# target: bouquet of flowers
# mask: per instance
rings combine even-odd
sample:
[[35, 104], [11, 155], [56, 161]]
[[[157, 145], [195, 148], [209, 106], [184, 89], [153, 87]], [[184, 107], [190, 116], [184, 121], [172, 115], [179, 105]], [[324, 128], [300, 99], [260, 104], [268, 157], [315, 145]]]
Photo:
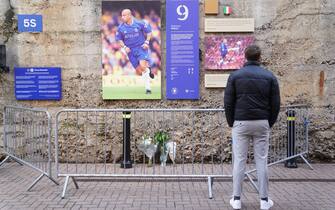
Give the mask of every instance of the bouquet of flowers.
[[152, 166], [152, 158], [156, 152], [157, 150], [158, 144], [154, 142], [152, 138], [147, 135], [143, 135], [140, 144], [138, 145], [138, 149], [143, 152], [145, 153], [145, 154], [149, 159], [148, 166]]

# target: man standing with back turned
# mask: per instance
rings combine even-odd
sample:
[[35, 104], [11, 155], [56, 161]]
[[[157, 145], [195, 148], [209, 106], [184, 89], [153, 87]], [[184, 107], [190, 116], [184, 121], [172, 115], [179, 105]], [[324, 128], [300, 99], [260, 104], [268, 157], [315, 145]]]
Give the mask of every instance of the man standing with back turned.
[[270, 129], [275, 122], [278, 116], [280, 108], [280, 96], [278, 83], [276, 77], [269, 71], [261, 67], [259, 62], [261, 57], [261, 51], [259, 47], [255, 45], [251, 45], [245, 49], [245, 56], [247, 60], [244, 67], [230, 75], [224, 95], [224, 104], [227, 121], [229, 126], [232, 127], [233, 151], [233, 196], [229, 204], [235, 209], [241, 209], [241, 198], [242, 184], [245, 177], [245, 172], [249, 141], [253, 140], [254, 156], [256, 164], [260, 202], [260, 209], [270, 209], [273, 205], [273, 201], [268, 198], [268, 173], [267, 162], [269, 142]]

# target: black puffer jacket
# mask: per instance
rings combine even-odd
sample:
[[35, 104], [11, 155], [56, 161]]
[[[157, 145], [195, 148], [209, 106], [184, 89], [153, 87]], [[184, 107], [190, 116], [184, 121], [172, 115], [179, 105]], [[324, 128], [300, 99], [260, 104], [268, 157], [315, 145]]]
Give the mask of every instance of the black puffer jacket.
[[278, 83], [276, 77], [269, 71], [261, 67], [258, 62], [252, 61], [248, 61], [244, 66], [244, 67], [230, 75], [228, 81], [224, 94], [224, 104], [226, 116], [229, 126], [232, 127], [235, 120], [261, 120], [268, 119], [270, 127], [272, 127], [278, 116], [280, 108], [280, 95]]

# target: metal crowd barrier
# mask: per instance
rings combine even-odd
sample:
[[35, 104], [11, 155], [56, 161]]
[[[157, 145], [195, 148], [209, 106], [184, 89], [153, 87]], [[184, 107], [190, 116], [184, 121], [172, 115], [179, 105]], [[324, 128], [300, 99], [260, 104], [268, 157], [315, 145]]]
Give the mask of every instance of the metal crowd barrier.
[[[223, 109], [66, 109], [57, 113], [56, 118], [55, 140], [56, 154], [56, 169], [58, 177], [64, 177], [65, 181], [62, 193], [64, 199], [70, 177], [78, 190], [78, 178], [87, 179], [90, 177], [149, 178], [207, 179], [209, 197], [212, 198], [212, 189], [214, 178], [232, 178], [231, 169], [224, 167], [224, 163], [230, 162], [232, 157], [231, 150], [231, 134], [226, 123]], [[270, 142], [268, 162], [270, 166], [282, 162], [301, 156], [305, 162], [310, 166], [304, 156], [308, 151], [308, 112], [306, 107], [283, 107], [278, 120], [273, 128]], [[165, 166], [159, 166], [160, 156], [152, 156], [152, 166], [148, 168], [148, 157], [139, 149], [143, 136], [149, 136], [153, 138], [155, 133], [162, 130], [170, 135], [170, 140], [175, 147], [174, 162], [169, 160]], [[294, 150], [288, 155], [288, 135], [294, 134], [295, 141]], [[257, 190], [257, 186], [252, 178], [252, 174], [255, 170], [246, 171], [246, 176]], [[288, 132], [287, 126], [292, 124], [294, 120], [295, 129]], [[285, 115], [289, 111], [295, 110], [295, 117]], [[252, 147], [251, 148], [249, 162], [253, 160]]]
[[[306, 158], [304, 156], [308, 154], [308, 150], [309, 148], [308, 143], [309, 111], [308, 106], [304, 105], [297, 105], [295, 106], [290, 106], [282, 107], [277, 120], [271, 130], [269, 146], [268, 165], [269, 167], [279, 163], [284, 163], [285, 161], [285, 166], [289, 168], [296, 168], [296, 158], [300, 157], [311, 169], [313, 169]], [[257, 169], [253, 169], [246, 172], [246, 176], [257, 191], [258, 191], [258, 187], [254, 180], [255, 177], [252, 177], [252, 175]], [[249, 154], [251, 154], [248, 161], [252, 162], [253, 156], [253, 148], [251, 143]]]
[[[230, 157], [226, 150], [231, 144], [230, 140], [224, 140], [225, 118], [223, 109], [71, 109], [58, 112], [56, 116], [56, 144], [56, 154], [57, 176], [66, 178], [62, 195], [64, 197], [70, 177], [78, 189], [76, 177], [117, 177], [146, 178], [182, 178], [208, 179], [209, 194], [211, 195], [212, 177], [231, 177], [230, 170], [225, 170], [223, 165]], [[153, 138], [155, 133], [161, 130], [166, 131], [170, 137], [170, 141], [175, 142], [175, 164], [169, 162], [164, 166], [159, 166], [159, 157], [153, 155], [151, 168], [147, 166], [148, 159], [145, 154], [138, 149], [144, 135]], [[127, 128], [127, 119], [130, 124], [131, 132], [130, 137], [131, 163], [124, 164], [127, 158], [123, 146], [124, 132]]]
[[45, 110], [25, 108], [12, 106], [4, 106], [3, 121], [4, 131], [3, 133], [4, 149], [6, 157], [0, 164], [0, 166], [10, 159], [14, 160], [21, 165], [25, 165], [41, 173], [41, 175], [29, 186], [28, 191], [29, 191], [45, 176], [58, 185], [58, 183], [52, 178], [51, 169], [51, 118], [49, 113]]

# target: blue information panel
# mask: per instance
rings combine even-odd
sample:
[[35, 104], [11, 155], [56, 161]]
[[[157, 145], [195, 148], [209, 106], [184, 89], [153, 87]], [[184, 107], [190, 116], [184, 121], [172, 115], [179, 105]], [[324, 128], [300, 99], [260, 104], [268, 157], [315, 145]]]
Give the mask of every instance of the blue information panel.
[[167, 51], [166, 70], [166, 93], [167, 99], [199, 99], [199, 20], [199, 0], [168, 0], [166, 3], [166, 41], [167, 39], [166, 47]]
[[18, 15], [18, 31], [21, 32], [42, 32], [43, 30], [42, 15]]
[[14, 67], [15, 85], [15, 95], [17, 100], [61, 100], [62, 93], [61, 86], [61, 68], [54, 67], [52, 68], [34, 67], [26, 68], [20, 68]]

